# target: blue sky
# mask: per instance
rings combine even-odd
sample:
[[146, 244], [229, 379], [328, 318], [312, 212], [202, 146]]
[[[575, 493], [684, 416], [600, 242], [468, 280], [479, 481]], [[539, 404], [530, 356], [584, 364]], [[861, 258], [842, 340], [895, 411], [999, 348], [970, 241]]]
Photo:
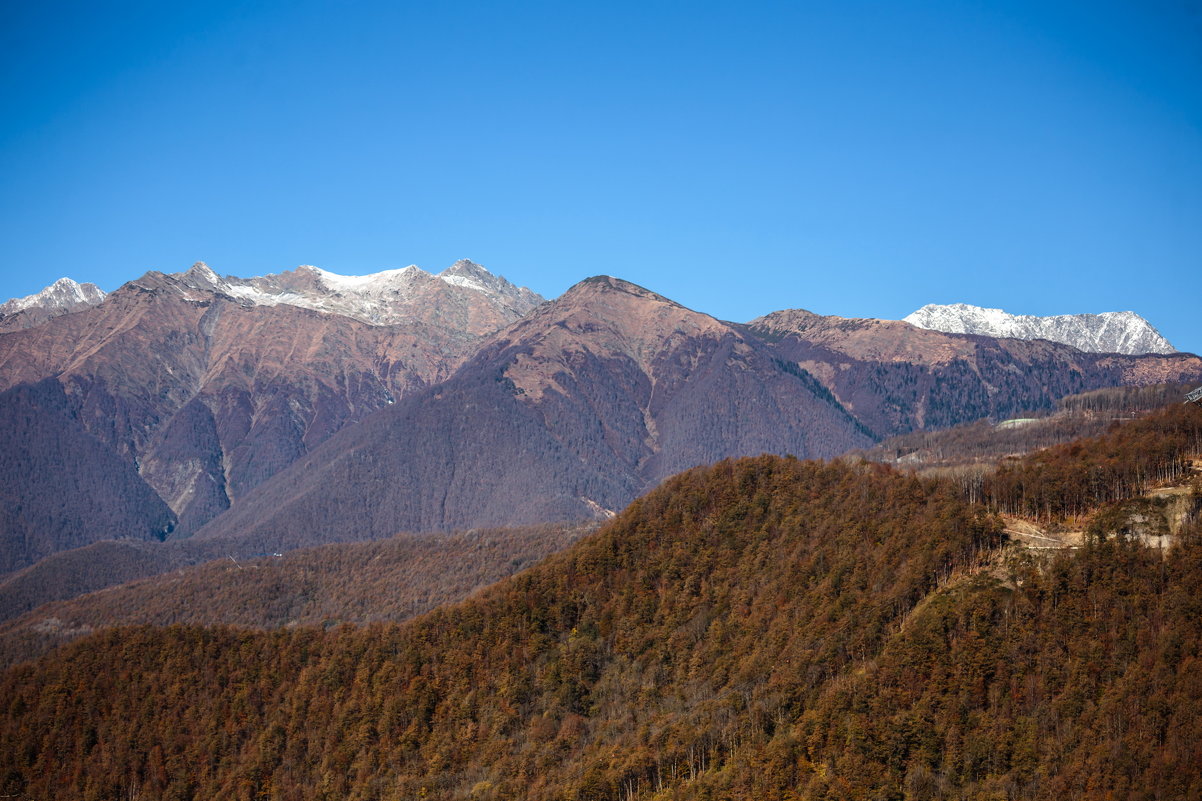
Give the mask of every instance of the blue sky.
[[111, 289], [149, 269], [180, 270], [201, 259], [223, 274], [254, 275], [309, 263], [348, 274], [416, 263], [435, 271], [464, 256], [550, 297], [590, 274], [616, 274], [724, 319], [743, 320], [786, 306], [845, 316], [899, 317], [928, 302], [967, 302], [1033, 314], [1133, 309], [1147, 317], [1180, 349], [1202, 350], [1202, 6], [1192, 0], [1057, 2], [561, 2], [557, 3], [365, 2], [0, 3], [0, 296], [28, 295], [63, 274]]

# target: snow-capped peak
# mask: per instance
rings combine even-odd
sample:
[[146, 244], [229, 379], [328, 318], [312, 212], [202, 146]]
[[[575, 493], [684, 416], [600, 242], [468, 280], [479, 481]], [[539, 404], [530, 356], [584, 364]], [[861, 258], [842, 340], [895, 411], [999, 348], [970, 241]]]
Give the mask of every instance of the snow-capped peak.
[[226, 289], [226, 282], [219, 276], [203, 261], [197, 261], [187, 271], [176, 275], [179, 280], [188, 286], [196, 289], [221, 290]]
[[902, 319], [918, 327], [938, 331], [1024, 339], [1043, 339], [1070, 345], [1082, 351], [1133, 354], [1156, 353], [1164, 354], [1177, 352], [1172, 345], [1144, 318], [1132, 311], [1041, 316], [1010, 314], [1001, 309], [980, 307], [962, 303], [945, 305], [929, 304]]
[[20, 311], [41, 309], [52, 313], [44, 316], [55, 316], [99, 304], [107, 295], [94, 284], [90, 283], [81, 284], [67, 277], [63, 277], [36, 293], [24, 297], [11, 299], [0, 305], [0, 317], [7, 316]]
[[468, 288], [483, 292], [495, 291], [500, 283], [507, 283], [493, 275], [478, 264], [466, 259], [461, 259], [440, 273], [436, 277], [449, 284]]
[[352, 317], [372, 324], [395, 324], [411, 321], [423, 315], [415, 307], [447, 302], [472, 303], [483, 301], [497, 308], [504, 317], [515, 319], [541, 303], [543, 298], [525, 288], [519, 288], [470, 261], [461, 260], [435, 276], [415, 265], [362, 275], [344, 275], [305, 264], [293, 270], [251, 278], [219, 277], [202, 262], [197, 262], [190, 270], [172, 276], [189, 288], [215, 291], [254, 305], [291, 305]]

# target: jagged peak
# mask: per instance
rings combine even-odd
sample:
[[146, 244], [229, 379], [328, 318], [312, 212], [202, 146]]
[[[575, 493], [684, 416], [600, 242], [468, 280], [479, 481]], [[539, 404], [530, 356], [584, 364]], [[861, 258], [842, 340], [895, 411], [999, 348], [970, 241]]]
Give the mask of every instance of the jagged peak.
[[[432, 274], [415, 265], [387, 269], [363, 275], [345, 275], [304, 263], [292, 269], [249, 278], [219, 276], [203, 262], [196, 262], [187, 271], [165, 275], [152, 270], [132, 284], [140, 289], [179, 293], [193, 300], [203, 299], [202, 293], [215, 293], [246, 306], [294, 306], [344, 316], [375, 325], [403, 324], [427, 319], [429, 308], [455, 309], [450, 315], [473, 332], [489, 332], [511, 322], [542, 303], [544, 299], [528, 289], [517, 287], [470, 260], [460, 260], [439, 274]], [[450, 319], [444, 312], [439, 319]]]
[[[345, 275], [305, 264], [284, 271], [247, 278], [218, 274], [203, 261], [196, 261], [185, 271], [169, 273], [151, 270], [127, 284], [130, 290], [180, 296], [199, 302], [216, 295], [244, 306], [295, 306], [348, 317], [376, 325], [404, 324], [427, 319], [431, 307], [443, 309], [434, 316], [448, 320], [447, 311], [470, 331], [487, 333], [515, 320], [544, 302], [543, 298], [525, 287], [518, 287], [469, 259], [462, 259], [435, 275], [413, 264], [362, 275]], [[66, 277], [37, 295], [0, 305], [0, 314], [10, 314], [28, 305], [49, 305], [39, 300], [54, 291], [56, 308], [65, 307], [70, 298], [78, 297], [93, 305], [103, 299], [105, 294], [91, 284], [80, 286]]]
[[439, 274], [440, 276], [451, 275], [461, 275], [486, 276], [490, 278], [496, 277], [480, 264], [468, 259], [459, 259]]
[[38, 292], [19, 298], [14, 298], [0, 304], [0, 317], [8, 317], [22, 311], [37, 312], [40, 318], [57, 316], [97, 305], [107, 297], [106, 293], [93, 283], [80, 283], [68, 277], [61, 277]]
[[203, 261], [197, 261], [186, 271], [177, 277], [192, 285], [198, 284], [205, 287], [220, 288], [224, 286], [224, 280]]
[[1175, 354], [1175, 348], [1142, 316], [1132, 311], [1054, 315], [1050, 316], [1016, 315], [997, 308], [981, 307], [963, 303], [948, 304], [927, 304], [902, 320], [921, 328], [945, 332], [1025, 339], [1043, 339], [1069, 345], [1088, 352], [1109, 352], [1135, 355], [1146, 353]]

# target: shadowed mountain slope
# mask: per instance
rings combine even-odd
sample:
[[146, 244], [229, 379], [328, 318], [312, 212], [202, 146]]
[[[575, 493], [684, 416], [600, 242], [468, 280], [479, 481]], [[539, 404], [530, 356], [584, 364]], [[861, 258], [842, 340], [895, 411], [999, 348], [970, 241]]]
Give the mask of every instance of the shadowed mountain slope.
[[208, 547], [196, 548], [192, 540], [168, 542], [131, 540], [105, 540], [53, 554], [0, 579], [0, 621], [11, 619], [47, 603], [68, 599], [111, 586], [163, 573], [187, 565], [209, 560], [222, 555], [220, 541], [209, 541]]
[[100, 539], [160, 540], [169, 534], [176, 518], [131, 465], [79, 425], [68, 399], [58, 383], [51, 380], [16, 387], [0, 393], [0, 574], [12, 571], [64, 549], [82, 546]]
[[488, 525], [512, 525], [607, 514], [672, 473], [720, 458], [772, 451], [829, 458], [869, 439], [855, 420], [807, 374], [780, 362], [764, 344], [733, 327], [616, 278], [588, 279], [493, 338], [447, 382], [381, 411], [335, 437], [206, 527], [199, 535], [250, 539], [270, 551], [324, 540], [383, 537], [397, 530], [442, 530]]
[[1052, 446], [1103, 434], [1117, 424], [1146, 415], [1169, 405], [1182, 403], [1190, 383], [1106, 388], [1063, 398], [1057, 401], [1053, 410], [1027, 413], [1031, 416], [1005, 420], [986, 419], [935, 431], [917, 431], [887, 439], [867, 450], [853, 454], [871, 460], [919, 470], [931, 469], [940, 474], [956, 473], [959, 468], [992, 470], [1001, 459], [1016, 457]]

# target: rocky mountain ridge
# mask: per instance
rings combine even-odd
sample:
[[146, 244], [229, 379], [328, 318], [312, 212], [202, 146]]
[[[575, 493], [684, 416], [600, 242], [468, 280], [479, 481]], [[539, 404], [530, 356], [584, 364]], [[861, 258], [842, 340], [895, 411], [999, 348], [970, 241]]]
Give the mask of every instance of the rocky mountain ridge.
[[1009, 314], [1003, 310], [959, 303], [946, 305], [929, 304], [905, 317], [903, 321], [922, 328], [950, 333], [973, 334], [997, 338], [1042, 339], [1070, 345], [1086, 352], [1136, 355], [1149, 353], [1170, 354], [1177, 351], [1146, 319], [1131, 311], [1043, 316]]
[[0, 331], [18, 330], [40, 324], [51, 318], [97, 305], [105, 299], [106, 293], [93, 283], [78, 283], [70, 278], [63, 277], [38, 292], [28, 296], [11, 299], [0, 304]]
[[[473, 335], [488, 333], [519, 318], [543, 302], [543, 297], [524, 287], [518, 287], [469, 260], [461, 259], [440, 273], [432, 274], [414, 265], [360, 276], [342, 275], [308, 265], [302, 265], [290, 271], [250, 278], [220, 277], [203, 262], [198, 262], [187, 271], [173, 276], [189, 287], [226, 294], [246, 303], [261, 306], [288, 305], [341, 315], [375, 325], [392, 325], [419, 321], [451, 323]], [[432, 304], [441, 306], [436, 317], [432, 318], [429, 311]]]

